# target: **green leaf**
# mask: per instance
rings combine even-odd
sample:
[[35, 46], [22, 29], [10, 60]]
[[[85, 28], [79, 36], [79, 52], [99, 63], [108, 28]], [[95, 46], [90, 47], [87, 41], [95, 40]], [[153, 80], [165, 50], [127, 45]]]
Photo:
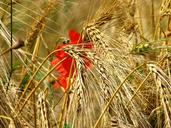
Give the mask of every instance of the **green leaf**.
[[21, 63], [18, 61], [16, 61], [12, 66], [12, 71], [14, 71], [19, 67]]
[[64, 128], [71, 128], [71, 126], [70, 125], [65, 123], [64, 126]]
[[30, 74], [26, 74], [21, 83], [21, 86], [19, 88], [20, 90], [24, 90], [26, 84], [29, 80], [30, 76]]

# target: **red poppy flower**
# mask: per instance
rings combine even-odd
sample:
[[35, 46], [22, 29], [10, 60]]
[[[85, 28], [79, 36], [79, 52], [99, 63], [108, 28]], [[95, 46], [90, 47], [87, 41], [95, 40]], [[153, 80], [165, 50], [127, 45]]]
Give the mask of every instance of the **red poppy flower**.
[[[93, 48], [93, 46], [91, 42], [86, 43], [86, 46], [85, 44], [81, 38], [80, 34], [78, 33], [74, 30], [70, 30], [69, 32], [69, 36], [70, 42], [67, 44], [63, 44], [57, 47], [57, 49], [61, 49], [58, 53], [57, 51], [55, 54], [56, 57], [55, 60], [53, 60], [51, 64], [54, 66], [55, 65], [60, 61], [65, 58], [66, 58], [63, 62], [56, 67], [56, 71], [59, 73], [59, 77], [57, 79], [56, 83], [54, 85], [55, 89], [56, 88], [62, 87], [65, 91], [66, 90], [68, 86], [67, 84], [70, 73], [72, 77], [72, 78], [76, 79], [77, 75], [77, 69], [75, 60], [68, 54], [63, 50], [62, 49], [63, 48], [68, 45], [70, 45], [80, 43], [78, 47], [78, 45], [74, 45], [75, 47], [91, 49]], [[85, 63], [87, 68], [91, 68], [92, 66], [91, 61], [84, 55], [83, 59]], [[71, 69], [71, 64], [72, 66], [72, 72]], [[73, 66], [72, 64], [73, 62]]]

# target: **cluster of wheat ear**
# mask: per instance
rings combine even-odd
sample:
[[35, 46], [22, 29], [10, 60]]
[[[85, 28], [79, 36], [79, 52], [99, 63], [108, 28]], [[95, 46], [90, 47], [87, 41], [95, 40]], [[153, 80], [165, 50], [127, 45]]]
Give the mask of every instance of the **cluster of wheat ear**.
[[[3, 0], [0, 3], [0, 103], [0, 127], [5, 128], [51, 128], [55, 127], [62, 128], [171, 128], [171, 73], [170, 68], [171, 20], [171, 0], [86, 0], [38, 0], [34, 1], [24, 0], [15, 0], [10, 2]], [[55, 54], [62, 50], [70, 57], [74, 60], [76, 69], [73, 74], [71, 73], [68, 79], [68, 86], [67, 90], [57, 89], [53, 88], [54, 83], [60, 75], [55, 69], [68, 58], [64, 58], [54, 66], [50, 65]], [[66, 32], [72, 28], [76, 29], [81, 33], [82, 43], [86, 46], [88, 41], [92, 44], [93, 48], [89, 49], [82, 47], [82, 44], [67, 45], [58, 49], [55, 48], [67, 39]], [[85, 57], [92, 63], [90, 68], [85, 61]], [[12, 27], [10, 24], [12, 17]], [[11, 41], [13, 45], [11, 48]]]

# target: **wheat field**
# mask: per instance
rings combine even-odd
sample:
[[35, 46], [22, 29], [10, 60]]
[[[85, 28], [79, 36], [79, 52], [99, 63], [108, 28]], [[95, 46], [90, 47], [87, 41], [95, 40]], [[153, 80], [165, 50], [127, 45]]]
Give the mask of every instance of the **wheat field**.
[[10, 0], [1, 0], [0, 3], [0, 128], [171, 128], [171, 34], [171, 0]]

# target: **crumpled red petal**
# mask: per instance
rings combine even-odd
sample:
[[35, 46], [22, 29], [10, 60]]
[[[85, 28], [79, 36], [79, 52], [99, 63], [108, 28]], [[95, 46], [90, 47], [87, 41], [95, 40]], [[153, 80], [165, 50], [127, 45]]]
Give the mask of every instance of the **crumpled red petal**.
[[74, 30], [70, 30], [69, 33], [69, 39], [70, 37], [71, 44], [75, 44], [78, 43], [79, 39], [81, 40], [81, 37], [79, 33], [78, 33]]
[[62, 48], [68, 45], [69, 44], [64, 44], [59, 46], [55, 49], [61, 49], [61, 50], [55, 53], [55, 55], [56, 57], [61, 59], [69, 55], [63, 51]]
[[55, 83], [54, 86], [55, 89], [59, 89], [57, 88], [62, 87], [65, 91], [67, 88], [67, 78], [65, 77], [59, 77]]
[[[57, 78], [57, 82], [54, 84], [54, 88], [57, 88], [62, 87], [65, 91], [67, 88], [67, 84], [69, 76], [70, 74], [73, 78], [73, 74], [75, 79], [77, 75], [76, 64], [75, 60], [69, 55], [62, 50], [62, 48], [68, 45], [80, 43], [80, 45], [75, 47], [82, 48], [92, 49], [93, 47], [92, 43], [88, 42], [90, 43], [83, 44], [81, 38], [80, 34], [78, 33], [74, 30], [70, 30], [69, 33], [70, 43], [68, 44], [63, 44], [57, 47], [57, 49], [61, 49], [61, 50], [55, 53], [56, 58], [50, 63], [54, 66], [58, 63], [64, 58], [66, 57], [66, 59], [56, 67], [56, 71], [61, 75]], [[90, 60], [86, 57], [86, 53], [83, 58], [83, 59], [85, 63], [86, 67], [91, 69], [92, 68], [92, 64]], [[71, 69], [71, 65], [73, 61], [73, 67], [72, 72]], [[69, 72], [71, 71], [71, 73]], [[74, 73], [75, 71], [75, 75]]]

